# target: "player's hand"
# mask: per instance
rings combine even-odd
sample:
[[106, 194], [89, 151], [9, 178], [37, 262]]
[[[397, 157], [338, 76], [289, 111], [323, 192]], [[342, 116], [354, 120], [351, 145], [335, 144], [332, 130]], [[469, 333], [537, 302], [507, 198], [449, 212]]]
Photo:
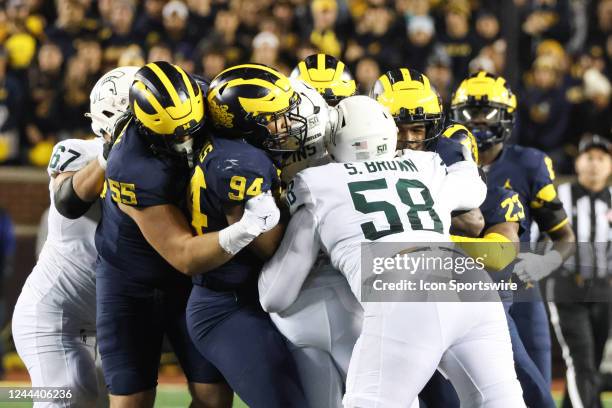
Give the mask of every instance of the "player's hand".
[[256, 236], [270, 230], [276, 226], [280, 219], [280, 211], [276, 204], [275, 200], [270, 191], [268, 191], [250, 199], [246, 202], [243, 216], [239, 222], [244, 224], [248, 232]]
[[549, 275], [561, 266], [563, 262], [561, 255], [558, 251], [552, 250], [544, 255], [540, 255], [532, 253], [522, 253], [517, 256], [520, 260], [514, 267], [514, 272], [522, 282], [535, 282], [540, 280]]

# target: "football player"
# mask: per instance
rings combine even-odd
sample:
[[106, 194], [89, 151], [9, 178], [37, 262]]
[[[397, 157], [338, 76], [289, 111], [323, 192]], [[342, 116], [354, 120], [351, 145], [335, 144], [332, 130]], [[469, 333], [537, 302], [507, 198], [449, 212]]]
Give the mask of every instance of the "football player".
[[[369, 95], [387, 107], [393, 116], [399, 129], [397, 148], [400, 153], [405, 149], [415, 150], [444, 151], [443, 159], [448, 166], [463, 159], [462, 146], [450, 138], [439, 138], [444, 129], [444, 113], [440, 98], [432, 87], [428, 78], [418, 71], [406, 68], [400, 68], [386, 72], [378, 78]], [[484, 226], [482, 215], [478, 208], [453, 213], [451, 232], [474, 237], [478, 236]]]
[[[272, 309], [282, 310], [293, 302], [321, 249], [330, 256], [332, 265], [343, 273], [357, 298], [361, 300], [361, 243], [368, 242], [448, 241], [451, 209], [477, 207], [485, 196], [485, 184], [473, 183], [478, 170], [470, 158], [447, 168], [436, 153], [408, 151], [400, 158], [394, 159], [397, 130], [390, 112], [372, 99], [362, 95], [343, 99], [338, 105], [339, 127], [328, 145], [329, 154], [336, 163], [305, 169], [297, 175], [287, 196], [293, 215], [280, 248], [265, 268], [272, 280], [268, 290], [277, 294], [269, 303]], [[491, 407], [522, 407], [521, 390], [515, 377], [503, 309], [498, 303], [364, 302], [364, 324], [350, 362], [344, 407], [404, 406], [416, 400], [417, 394], [440, 364], [447, 369], [451, 378], [461, 383], [460, 394], [466, 405], [480, 403], [483, 397]], [[415, 215], [411, 193], [403, 194], [405, 188], [421, 195], [425, 201]], [[485, 370], [482, 361], [488, 361], [496, 370]], [[368, 199], [372, 190], [376, 191], [376, 201]], [[445, 324], [435, 323], [443, 315]]]
[[[314, 407], [341, 407], [350, 356], [360, 331], [363, 315], [361, 306], [352, 293], [346, 279], [331, 265], [328, 257], [322, 252], [293, 304], [285, 310], [279, 310], [271, 314], [271, 319], [282, 334], [289, 340], [291, 351], [296, 362], [309, 406]], [[335, 108], [330, 109], [321, 95], [309, 85], [294, 77], [291, 81], [293, 87], [300, 96], [299, 111], [308, 121], [307, 138], [303, 149], [291, 154], [282, 161], [281, 179], [287, 185], [297, 172], [305, 168], [325, 164], [330, 160], [323, 142], [329, 139], [337, 117]], [[260, 301], [265, 311], [269, 308], [268, 301], [270, 294], [267, 287], [269, 279], [263, 271], [259, 279]]]
[[[555, 175], [551, 159], [539, 150], [505, 143], [511, 135], [515, 118], [516, 98], [503, 78], [481, 71], [465, 79], [456, 90], [451, 101], [452, 119], [467, 126], [475, 136], [479, 148], [481, 164], [487, 175], [488, 188], [501, 187], [516, 191], [525, 213], [525, 225], [529, 226], [534, 220], [541, 230], [546, 232], [554, 242], [553, 249], [544, 256], [528, 253], [518, 255], [521, 260], [514, 269], [521, 280], [528, 282], [534, 286], [529, 292], [539, 294], [538, 281], [560, 266], [571, 254], [573, 249], [574, 235], [568, 223], [568, 218], [558, 198], [553, 182]], [[516, 324], [523, 344], [549, 386], [551, 381], [550, 333], [545, 309], [541, 300], [514, 303], [509, 311]], [[521, 242], [530, 242], [530, 228], [526, 227], [520, 235]]]
[[[210, 112], [210, 136], [200, 152], [190, 183], [190, 201], [191, 225], [199, 236], [234, 227], [252, 201], [266, 194], [279, 192], [280, 182], [275, 161], [283, 155], [302, 148], [306, 138], [307, 120], [299, 111], [300, 96], [292, 87], [288, 78], [271, 68], [256, 64], [246, 64], [228, 68], [212, 80], [206, 98]], [[228, 248], [234, 257], [228, 262], [194, 278], [194, 285], [187, 305], [187, 321], [189, 333], [201, 355], [208, 359], [223, 375], [229, 384], [248, 406], [255, 408], [307, 407], [296, 367], [285, 340], [260, 306], [257, 291], [257, 280], [263, 261], [274, 253], [285, 230], [281, 224], [253, 239], [248, 248]]]
[[13, 312], [12, 331], [17, 351], [29, 372], [33, 387], [59, 387], [72, 390], [73, 396], [50, 404], [36, 402], [34, 406], [74, 407], [89, 406], [104, 406], [108, 404], [104, 382], [96, 373], [95, 284], [94, 264], [97, 254], [94, 243], [94, 235], [100, 214], [99, 205], [92, 206], [100, 191], [104, 180], [104, 139], [110, 136], [117, 120], [128, 109], [128, 91], [138, 67], [119, 67], [100, 77], [90, 95], [90, 114], [93, 130], [97, 137], [91, 140], [69, 139], [58, 143], [55, 147], [47, 169], [50, 179], [49, 187], [51, 204], [48, 219], [48, 235], [36, 265], [24, 285]]
[[233, 395], [217, 368], [199, 354], [187, 332], [185, 309], [192, 284], [187, 276], [213, 269], [231, 259], [235, 251], [275, 225], [280, 216], [272, 197], [263, 194], [249, 202], [242, 218], [230, 227], [204, 235], [194, 236], [184, 213], [184, 203], [193, 160], [193, 144], [203, 126], [204, 102], [201, 89], [192, 77], [179, 67], [165, 62], [153, 62], [137, 71], [129, 93], [130, 112], [134, 115], [125, 125], [114, 144], [107, 165], [102, 220], [96, 232], [96, 245], [100, 255], [96, 267], [97, 321], [98, 341], [106, 383], [111, 395], [111, 405], [118, 407], [153, 407], [163, 336], [167, 335], [188, 380], [194, 406], [230, 407]]
[[321, 94], [329, 106], [336, 106], [342, 99], [357, 94], [357, 87], [352, 75], [344, 63], [332, 56], [325, 54], [313, 54], [298, 63], [292, 72], [289, 78], [296, 78], [301, 80], [315, 89]]
[[[498, 186], [488, 188], [486, 198], [480, 208], [485, 221], [485, 227], [480, 238], [452, 236], [453, 241], [458, 243], [472, 258], [485, 257], [484, 263], [494, 281], [510, 282], [515, 259], [518, 253], [519, 234], [526, 228], [524, 210], [517, 193], [510, 189]], [[513, 319], [509, 312], [513, 299], [513, 291], [500, 291], [500, 296], [504, 306], [511, 340], [516, 372], [523, 391], [523, 398], [527, 406], [533, 407], [554, 408], [555, 404], [549, 386], [524, 347]], [[460, 408], [460, 401], [453, 387], [440, 373], [436, 373], [421, 393], [420, 397], [428, 407]], [[475, 160], [478, 164], [478, 150], [473, 137], [463, 125], [453, 125], [444, 131], [443, 136], [453, 138], [461, 143], [472, 146]], [[454, 154], [443, 149], [439, 151], [442, 157]]]

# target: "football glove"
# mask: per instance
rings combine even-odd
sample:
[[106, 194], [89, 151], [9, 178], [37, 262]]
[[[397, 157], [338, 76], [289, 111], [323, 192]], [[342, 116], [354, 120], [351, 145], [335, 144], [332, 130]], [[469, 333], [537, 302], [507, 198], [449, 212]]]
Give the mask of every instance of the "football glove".
[[556, 249], [548, 252], [544, 255], [540, 255], [532, 253], [521, 253], [516, 257], [521, 260], [514, 266], [514, 272], [522, 282], [536, 282], [551, 274], [554, 271], [562, 265], [563, 261], [561, 254]]
[[246, 202], [243, 216], [239, 221], [227, 227], [219, 232], [219, 243], [223, 250], [229, 254], [234, 255], [244, 248], [254, 239], [261, 234], [270, 230], [276, 226], [280, 219], [280, 212], [270, 190], [251, 199]]

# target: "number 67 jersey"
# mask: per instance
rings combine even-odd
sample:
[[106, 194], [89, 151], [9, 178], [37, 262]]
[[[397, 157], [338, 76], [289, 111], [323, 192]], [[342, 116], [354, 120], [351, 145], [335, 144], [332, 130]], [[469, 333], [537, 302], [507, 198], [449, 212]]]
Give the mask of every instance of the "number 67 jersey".
[[413, 243], [449, 241], [450, 213], [454, 210], [478, 208], [486, 196], [486, 185], [479, 179], [475, 162], [462, 161], [447, 167], [438, 154], [432, 152], [406, 151], [403, 156], [390, 160], [347, 163], [333, 163], [300, 171], [290, 184], [287, 198], [292, 214], [302, 208], [313, 219], [300, 224], [314, 226], [315, 246], [319, 245], [330, 257], [332, 265], [346, 276], [354, 293], [360, 298], [360, 246], [362, 242], [396, 242]]

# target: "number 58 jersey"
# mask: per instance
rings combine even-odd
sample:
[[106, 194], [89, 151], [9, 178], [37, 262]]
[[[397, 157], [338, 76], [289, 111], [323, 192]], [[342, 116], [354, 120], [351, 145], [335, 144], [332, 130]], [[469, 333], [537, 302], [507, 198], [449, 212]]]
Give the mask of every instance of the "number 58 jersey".
[[355, 291], [360, 268], [360, 247], [362, 242], [404, 242], [409, 249], [411, 243], [434, 242], [449, 242], [450, 212], [456, 210], [476, 208], [482, 203], [486, 195], [486, 186], [479, 176], [474, 162], [462, 161], [447, 167], [438, 154], [432, 152], [406, 151], [403, 156], [391, 160], [353, 163], [333, 163], [300, 171], [290, 184], [287, 198], [292, 213], [303, 207], [312, 214], [321, 246], [330, 257], [333, 266], [344, 273]]

